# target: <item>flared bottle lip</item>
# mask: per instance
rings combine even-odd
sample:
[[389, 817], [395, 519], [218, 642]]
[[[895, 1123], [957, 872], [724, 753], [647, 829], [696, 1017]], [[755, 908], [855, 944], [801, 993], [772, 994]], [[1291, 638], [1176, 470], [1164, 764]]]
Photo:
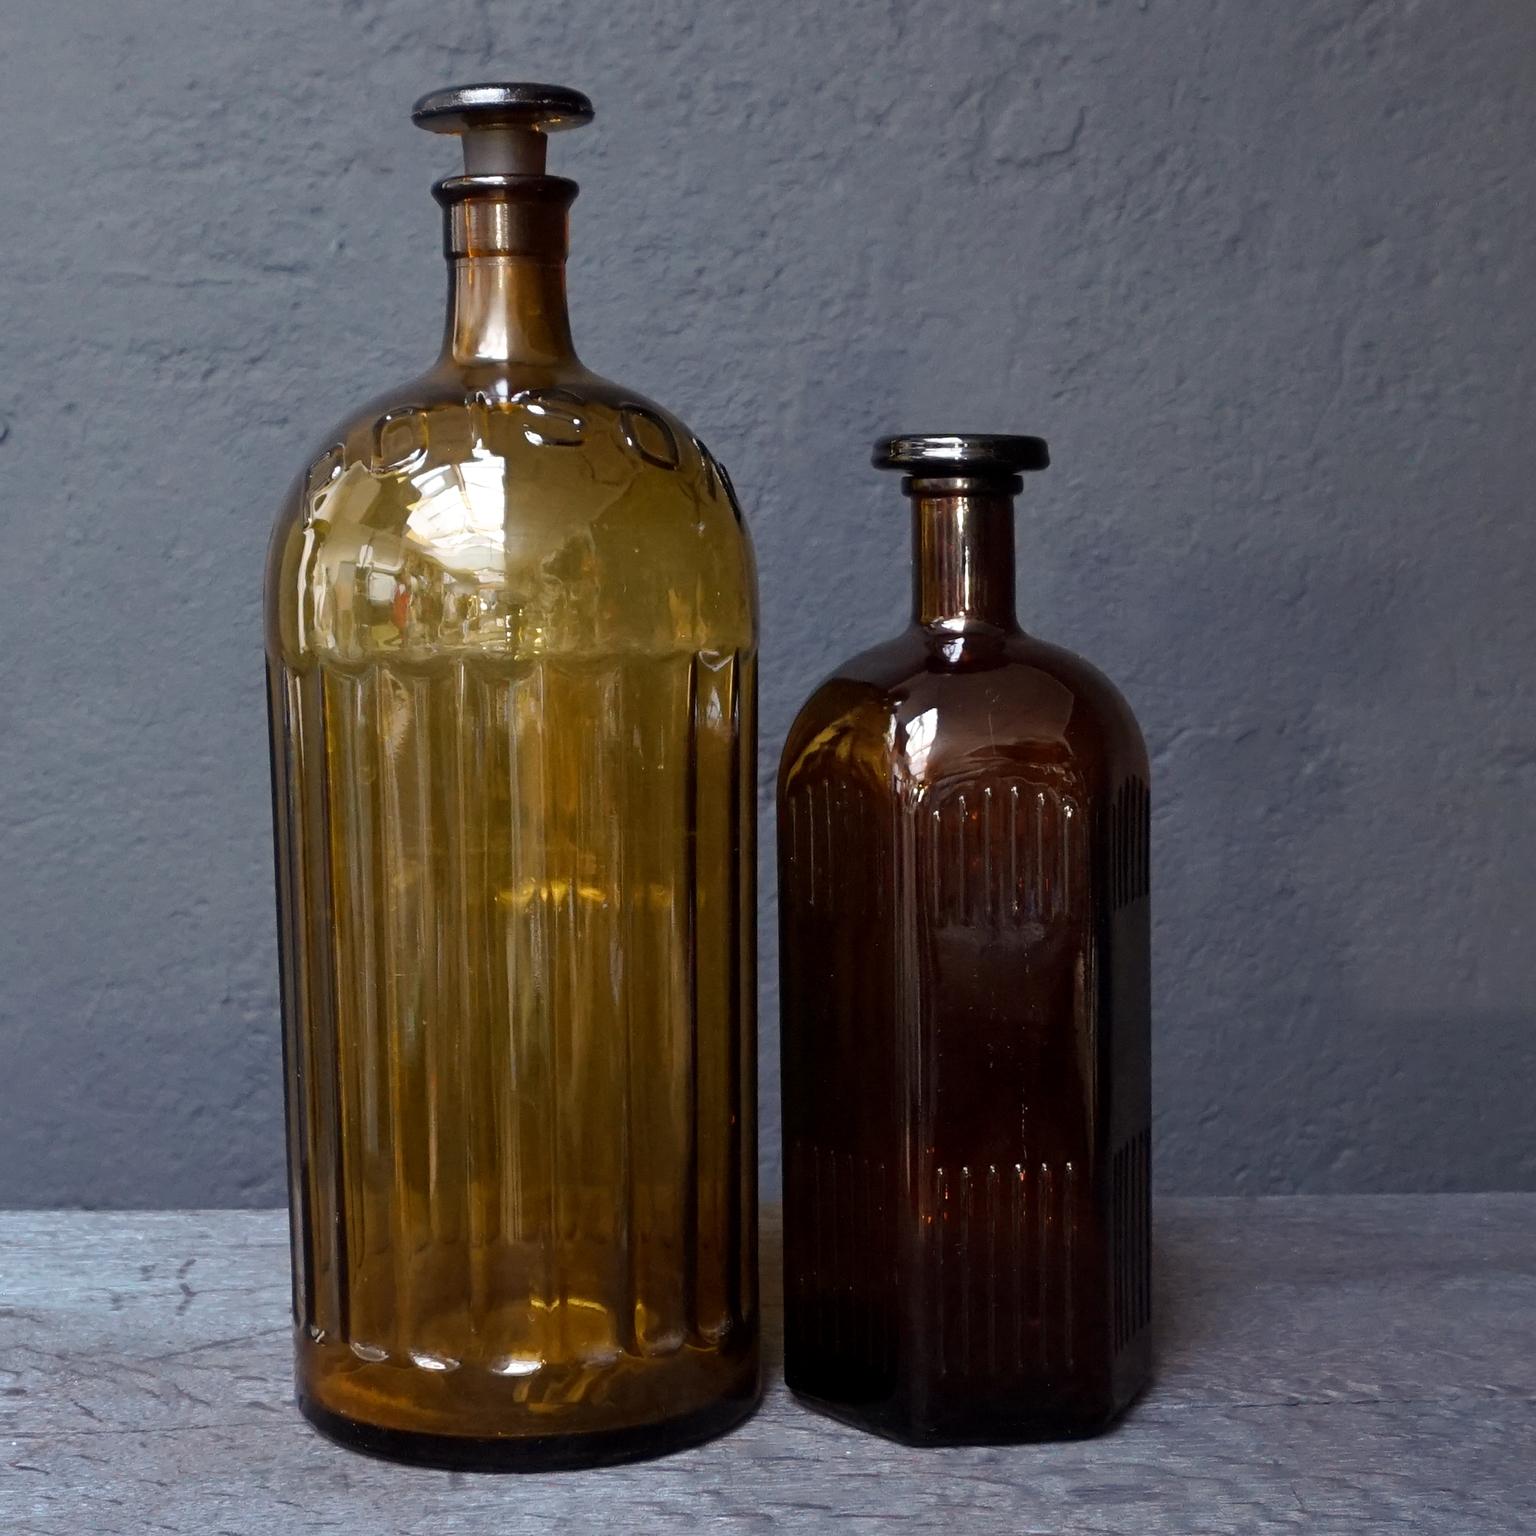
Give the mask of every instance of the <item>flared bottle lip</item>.
[[933, 434], [901, 434], [881, 438], [875, 443], [870, 462], [877, 468], [894, 470], [915, 478], [973, 478], [989, 476], [1008, 478], [1027, 471], [1043, 470], [1051, 463], [1046, 440], [1036, 436], [983, 433], [937, 433]]

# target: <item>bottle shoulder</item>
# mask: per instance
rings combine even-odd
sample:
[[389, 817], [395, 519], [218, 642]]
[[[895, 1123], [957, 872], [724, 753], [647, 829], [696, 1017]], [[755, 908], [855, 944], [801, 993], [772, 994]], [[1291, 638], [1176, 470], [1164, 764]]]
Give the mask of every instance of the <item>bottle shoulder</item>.
[[533, 365], [471, 367], [442, 362], [421, 375], [373, 395], [324, 434], [292, 484], [277, 517], [277, 531], [336, 502], [333, 491], [340, 480], [412, 481], [433, 470], [497, 460], [508, 481], [538, 486], [580, 475], [593, 481], [589, 501], [612, 503], [628, 493], [661, 510], [690, 509], [699, 498], [723, 502], [744, 533], [744, 518], [727, 472], [705, 445], [677, 416], [643, 395], [569, 362], [553, 368]]
[[818, 685], [792, 725], [779, 769], [781, 792], [789, 792], [801, 776], [864, 775], [875, 783], [922, 793], [946, 783], [1020, 774], [1056, 778], [1065, 787], [1083, 795], [1147, 773], [1146, 750], [1135, 718], [1121, 694], [1101, 671], [1074, 653], [1024, 634], [973, 633], [945, 639], [916, 627], [849, 660]]
[[378, 651], [458, 646], [548, 650], [691, 646], [702, 638], [739, 650], [756, 636], [755, 586], [750, 541], [731, 481], [701, 441], [670, 413], [639, 394], [571, 365], [560, 368], [439, 368], [374, 398], [336, 427], [301, 472], [276, 520], [267, 569], [269, 647], [360, 662]]

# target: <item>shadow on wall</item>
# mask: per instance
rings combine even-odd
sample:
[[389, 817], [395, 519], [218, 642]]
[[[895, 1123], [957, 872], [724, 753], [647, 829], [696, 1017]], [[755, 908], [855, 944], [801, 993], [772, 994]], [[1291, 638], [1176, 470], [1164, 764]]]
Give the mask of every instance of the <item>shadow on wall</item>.
[[[1154, 777], [1155, 1049], [1158, 1183], [1188, 1193], [1515, 1189], [1536, 1184], [1536, 1148], [1526, 1104], [1536, 1075], [1536, 1004], [1524, 1004], [1517, 978], [1532, 965], [1512, 912], [1528, 867], [1517, 845], [1533, 835], [1496, 814], [1511, 790], [1484, 774], [1500, 726], [1483, 691], [1458, 676], [1449, 636], [1435, 634], [1436, 615], [1456, 612], [1436, 589], [1437, 562], [1408, 549], [1385, 566], [1356, 540], [1355, 520], [1292, 514], [1282, 538], [1268, 520], [1233, 516], [1228, 546], [1175, 549], [1162, 557], [1161, 590], [1140, 613], [1139, 639], [1152, 659], [1198, 655], [1201, 670], [1154, 678], [1134, 697], [1148, 727]], [[1371, 507], [1357, 523], [1380, 526], [1389, 513]], [[1192, 626], [1209, 637], [1196, 652], [1187, 641]]]

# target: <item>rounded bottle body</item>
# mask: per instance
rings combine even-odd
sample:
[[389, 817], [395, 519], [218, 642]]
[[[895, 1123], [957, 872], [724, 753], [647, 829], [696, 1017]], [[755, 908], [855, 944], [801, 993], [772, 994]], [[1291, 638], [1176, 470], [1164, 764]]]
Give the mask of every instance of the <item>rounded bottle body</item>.
[[322, 1427], [366, 1448], [464, 1466], [562, 1465], [657, 1450], [725, 1427], [757, 1396], [753, 785], [756, 613], [750, 545], [727, 480], [702, 445], [668, 414], [567, 362], [500, 362], [450, 358], [416, 385], [361, 412], [311, 464], [279, 521], [270, 552], [267, 617], [300, 1403]]

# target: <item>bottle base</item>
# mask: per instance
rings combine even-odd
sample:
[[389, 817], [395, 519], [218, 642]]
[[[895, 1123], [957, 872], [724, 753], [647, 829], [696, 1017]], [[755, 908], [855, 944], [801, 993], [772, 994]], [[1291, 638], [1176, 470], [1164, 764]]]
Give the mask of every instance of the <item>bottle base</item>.
[[683, 1416], [646, 1425], [587, 1433], [532, 1437], [465, 1437], [383, 1428], [337, 1414], [301, 1394], [296, 1398], [302, 1414], [323, 1436], [345, 1448], [385, 1460], [457, 1471], [507, 1473], [573, 1470], [655, 1458], [702, 1444], [734, 1429], [757, 1409], [761, 1393], [725, 1399]]
[[1115, 1428], [1140, 1395], [1139, 1390], [1125, 1401], [1094, 1412], [1026, 1415], [964, 1419], [960, 1416], [919, 1420], [904, 1405], [892, 1403], [851, 1406], [790, 1387], [795, 1399], [809, 1409], [851, 1427], [892, 1442], [912, 1447], [977, 1446], [1058, 1442], [1094, 1438]]

